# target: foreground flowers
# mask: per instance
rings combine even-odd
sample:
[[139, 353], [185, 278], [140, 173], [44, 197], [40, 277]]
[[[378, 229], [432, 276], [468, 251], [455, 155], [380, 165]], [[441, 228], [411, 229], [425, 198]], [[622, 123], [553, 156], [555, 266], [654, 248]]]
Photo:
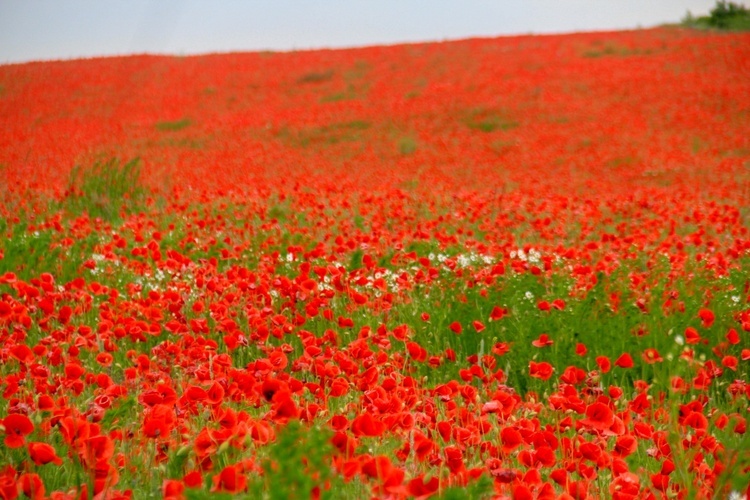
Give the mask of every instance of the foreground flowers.
[[[5, 498], [124, 498], [157, 495], [175, 499], [204, 495], [429, 498], [457, 488], [462, 496], [513, 498], [703, 498], [745, 494], [750, 476], [747, 436], [750, 352], [750, 249], [745, 198], [748, 117], [742, 61], [750, 59], [748, 35], [720, 35], [665, 29], [640, 32], [505, 39], [297, 54], [208, 56], [200, 58], [131, 58], [1, 67], [4, 135], [0, 155], [4, 177], [0, 288], [0, 436], [0, 494]], [[88, 151], [141, 158], [142, 162], [95, 162]], [[68, 174], [74, 162], [101, 166]]]

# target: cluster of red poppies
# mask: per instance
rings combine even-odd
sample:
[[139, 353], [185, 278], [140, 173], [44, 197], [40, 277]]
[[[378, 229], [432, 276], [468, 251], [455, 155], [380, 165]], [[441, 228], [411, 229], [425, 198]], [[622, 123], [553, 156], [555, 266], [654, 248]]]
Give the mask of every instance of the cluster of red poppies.
[[[157, 494], [177, 500], [197, 491], [271, 496], [280, 469], [299, 496], [426, 498], [454, 488], [501, 498], [678, 498], [746, 495], [750, 472], [746, 430], [750, 393], [750, 135], [750, 36], [663, 28], [629, 32], [490, 39], [345, 50], [173, 57], [143, 56], [0, 66], [0, 215], [4, 241], [0, 242], [0, 497], [117, 499]], [[109, 158], [140, 159], [139, 192], [116, 176], [80, 184], [88, 166]], [[299, 422], [296, 446], [287, 446], [285, 432]], [[324, 447], [308, 436], [326, 436]]]

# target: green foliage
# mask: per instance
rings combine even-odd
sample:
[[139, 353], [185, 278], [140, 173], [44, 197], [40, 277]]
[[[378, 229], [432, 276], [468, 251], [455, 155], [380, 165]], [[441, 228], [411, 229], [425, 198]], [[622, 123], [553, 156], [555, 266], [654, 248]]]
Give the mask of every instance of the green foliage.
[[708, 16], [694, 17], [689, 11], [682, 21], [683, 26], [707, 29], [736, 30], [750, 30], [750, 9], [741, 4], [721, 0], [712, 8]]
[[597, 58], [610, 56], [617, 57], [642, 56], [650, 55], [656, 52], [659, 52], [664, 49], [660, 49], [651, 47], [631, 47], [619, 44], [613, 41], [607, 41], [603, 43], [594, 43], [591, 48], [582, 52], [581, 55], [586, 58]]
[[52, 229], [37, 230], [31, 231], [28, 225], [24, 223], [9, 226], [6, 220], [0, 219], [0, 234], [5, 236], [0, 243], [0, 249], [4, 256], [0, 262], [3, 269], [14, 272], [20, 279], [28, 279], [37, 277], [44, 272], [51, 272], [60, 282], [66, 282], [76, 277], [83, 262], [85, 256], [89, 255], [94, 244], [95, 236], [89, 236], [76, 240], [69, 246], [61, 246], [59, 234]]
[[[270, 448], [266, 457], [262, 462], [263, 476], [249, 486], [249, 492], [256, 498], [267, 498], [275, 500], [310, 498], [312, 490], [317, 487], [322, 488], [328, 483], [336, 480], [330, 465], [330, 457], [334, 451], [330, 441], [331, 435], [329, 430], [322, 428], [307, 428], [297, 421], [292, 421], [277, 435], [277, 440]], [[324, 498], [327, 492], [322, 491]], [[339, 488], [331, 488], [333, 492]]]
[[417, 140], [410, 136], [405, 136], [400, 139], [398, 143], [398, 147], [400, 155], [409, 155], [415, 152], [417, 148]]
[[338, 102], [347, 100], [351, 100], [361, 96], [361, 95], [357, 87], [351, 83], [349, 83], [345, 90], [341, 90], [334, 93], [323, 96], [320, 100], [321, 103], [327, 103]]
[[465, 500], [463, 499], [474, 500], [488, 498], [492, 497], [493, 491], [493, 482], [487, 475], [483, 475], [478, 479], [470, 483], [466, 486], [458, 486], [449, 488], [443, 491], [440, 498], [444, 500]]
[[111, 222], [119, 219], [121, 210], [130, 213], [136, 209], [145, 196], [145, 190], [139, 186], [140, 170], [138, 158], [122, 163], [114, 158], [107, 161], [101, 161], [94, 164], [92, 168], [84, 169], [76, 167], [71, 171], [67, 196], [62, 200], [60, 208], [71, 215], [81, 215], [85, 213], [94, 218], [98, 217]]
[[228, 493], [218, 492], [211, 492], [203, 490], [197, 489], [188, 489], [185, 491], [185, 495], [188, 500], [230, 500], [235, 497]]
[[324, 71], [315, 71], [306, 73], [300, 76], [297, 80], [297, 84], [321, 83], [332, 79], [334, 75], [334, 71], [329, 69]]
[[360, 249], [356, 249], [351, 255], [349, 265], [348, 267], [349, 271], [352, 271], [363, 267], [363, 260], [364, 252]]
[[309, 127], [295, 130], [284, 127], [277, 132], [276, 136], [288, 145], [294, 147], [298, 147], [323, 146], [360, 141], [364, 139], [364, 132], [371, 127], [371, 123], [359, 120], [335, 123], [320, 127]]
[[192, 122], [187, 118], [183, 118], [183, 119], [175, 121], [170, 121], [160, 122], [156, 124], [156, 129], [160, 131], [178, 131], [183, 129], [189, 126]]
[[510, 130], [519, 126], [519, 122], [509, 117], [504, 113], [497, 110], [481, 108], [476, 108], [469, 112], [463, 121], [465, 125], [471, 129], [486, 133], [493, 132], [498, 130], [505, 131]]

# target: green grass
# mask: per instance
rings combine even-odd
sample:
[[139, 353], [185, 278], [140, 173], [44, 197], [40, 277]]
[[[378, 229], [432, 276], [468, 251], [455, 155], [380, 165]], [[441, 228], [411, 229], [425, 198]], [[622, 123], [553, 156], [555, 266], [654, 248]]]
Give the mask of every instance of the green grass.
[[325, 82], [330, 80], [334, 77], [335, 73], [332, 69], [327, 70], [317, 71], [312, 71], [304, 74], [297, 78], [297, 84], [312, 84]]
[[125, 163], [114, 158], [106, 161], [99, 161], [89, 168], [75, 167], [71, 172], [69, 179], [67, 194], [59, 204], [59, 208], [69, 214], [76, 215], [86, 214], [94, 219], [98, 217], [111, 222], [120, 219], [121, 212], [130, 213], [138, 210], [145, 197], [145, 191], [140, 185], [140, 160], [136, 158]]
[[411, 155], [417, 150], [418, 146], [418, 142], [414, 137], [410, 136], [403, 136], [398, 141], [398, 150], [401, 155]]
[[276, 137], [288, 145], [294, 147], [304, 148], [314, 146], [324, 147], [330, 145], [362, 141], [365, 136], [364, 132], [370, 128], [372, 124], [370, 122], [359, 120], [334, 123], [328, 125], [298, 129], [282, 128], [276, 133]]
[[485, 133], [497, 131], [507, 131], [518, 127], [521, 124], [516, 120], [512, 118], [504, 111], [488, 108], [475, 108], [468, 112], [462, 121], [469, 129]]
[[163, 132], [173, 132], [182, 130], [186, 128], [192, 124], [191, 120], [184, 118], [179, 120], [173, 121], [166, 121], [157, 123], [155, 126], [156, 129]]

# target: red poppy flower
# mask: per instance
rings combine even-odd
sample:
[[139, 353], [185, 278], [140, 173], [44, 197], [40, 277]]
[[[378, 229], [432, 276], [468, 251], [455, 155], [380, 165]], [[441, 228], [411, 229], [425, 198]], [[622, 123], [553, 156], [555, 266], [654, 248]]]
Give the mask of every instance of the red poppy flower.
[[356, 436], [367, 436], [374, 437], [382, 435], [386, 427], [384, 423], [374, 418], [369, 412], [366, 412], [352, 420], [351, 427], [352, 433]]
[[606, 373], [610, 371], [611, 367], [611, 362], [609, 358], [605, 356], [598, 356], [595, 360], [602, 373]]
[[633, 499], [637, 497], [640, 491], [640, 480], [637, 475], [630, 472], [625, 472], [615, 477], [609, 487], [610, 493], [615, 500], [620, 500]]
[[626, 434], [617, 438], [613, 452], [614, 455], [618, 457], [626, 457], [633, 453], [637, 449], [638, 443], [638, 439], [632, 435]]
[[701, 319], [702, 325], [705, 328], [710, 328], [713, 324], [715, 319], [715, 315], [711, 310], [707, 309], [700, 309], [698, 313], [699, 318]]
[[549, 338], [548, 334], [542, 333], [537, 340], [532, 341], [532, 345], [540, 348], [552, 345], [555, 343], [550, 339]]
[[96, 355], [96, 359], [97, 363], [104, 367], [108, 367], [112, 364], [114, 359], [112, 354], [108, 352], [102, 352]]
[[701, 340], [701, 336], [695, 328], [691, 327], [687, 327], [685, 331], [685, 340], [687, 344], [698, 344]]
[[168, 479], [163, 482], [162, 488], [162, 494], [164, 500], [182, 500], [184, 497], [185, 484], [181, 481], [172, 479]]
[[725, 356], [724, 356], [721, 362], [722, 365], [734, 371], [736, 371], [739, 363], [738, 358], [734, 356], [729, 355]]
[[13, 313], [13, 309], [11, 305], [7, 301], [0, 300], [0, 321], [6, 321], [10, 319]]
[[429, 481], [425, 482], [424, 474], [417, 476], [408, 483], [407, 488], [409, 495], [413, 496], [417, 499], [425, 499], [436, 493], [439, 487], [439, 481], [437, 476], [432, 476]]
[[24, 364], [30, 364], [34, 362], [34, 353], [27, 345], [23, 344], [19, 344], [12, 347], [10, 350], [10, 355], [19, 361]]
[[200, 487], [203, 483], [203, 478], [200, 472], [196, 471], [191, 471], [183, 476], [183, 481], [185, 485], [190, 488], [196, 488]]
[[142, 429], [143, 435], [149, 438], [157, 438], [161, 437], [163, 438], [169, 436], [169, 427], [165, 421], [161, 418], [147, 418], [144, 423]]
[[5, 436], [4, 443], [9, 448], [18, 448], [24, 446], [25, 442], [25, 437], [33, 432], [34, 427], [30, 419], [24, 415], [18, 414], [10, 414], [2, 422], [3, 426], [5, 429]]
[[370, 458], [362, 464], [361, 469], [366, 476], [377, 479], [381, 482], [377, 489], [383, 491], [397, 492], [401, 487], [404, 476], [404, 470], [394, 466], [389, 458], [383, 455], [375, 456]]
[[295, 419], [300, 417], [299, 409], [288, 391], [280, 391], [275, 394], [272, 400], [276, 418], [287, 419]]
[[648, 364], [652, 364], [663, 361], [663, 359], [655, 348], [648, 348], [643, 351], [642, 355], [642, 359]]
[[615, 362], [615, 366], [622, 368], [632, 368], [634, 365], [633, 359], [629, 353], [623, 353]]
[[531, 490], [526, 484], [522, 483], [515, 483], [512, 488], [512, 498], [515, 500], [534, 500], [534, 495]]
[[464, 469], [463, 453], [458, 447], [454, 446], [449, 446], [444, 449], [444, 453], [446, 460], [446, 464], [451, 472], [451, 473], [456, 474]]
[[45, 498], [45, 487], [43, 482], [39, 475], [32, 473], [24, 473], [18, 479], [18, 487], [21, 492], [23, 492], [24, 496], [32, 500], [43, 500]]
[[572, 366], [568, 366], [560, 377], [560, 380], [565, 383], [573, 385], [577, 385], [583, 383], [586, 379], [587, 376], [586, 371], [580, 368]]
[[49, 463], [53, 463], [56, 465], [62, 465], [62, 459], [58, 456], [57, 456], [55, 448], [46, 443], [36, 442], [32, 442], [28, 444], [29, 456], [36, 465], [44, 465]]
[[218, 492], [239, 493], [245, 490], [247, 485], [247, 479], [239, 468], [235, 465], [228, 465], [221, 472], [212, 478], [213, 485], [211, 489], [212, 492]]
[[261, 445], [264, 445], [271, 442], [275, 439], [275, 433], [273, 428], [269, 423], [262, 421], [258, 421], [251, 424], [250, 429], [250, 435], [253, 441]]
[[664, 492], [669, 488], [669, 483], [670, 479], [669, 475], [666, 475], [661, 473], [657, 473], [650, 476], [651, 483], [654, 489]]
[[425, 460], [436, 448], [436, 446], [434, 442], [421, 432], [416, 429], [413, 434], [414, 446], [414, 451], [419, 461]]
[[64, 417], [58, 421], [59, 430], [65, 441], [69, 446], [78, 445], [80, 446], [90, 435], [90, 424], [85, 419], [70, 417]]
[[549, 379], [552, 375], [554, 371], [553, 366], [547, 362], [542, 362], [538, 363], [534, 361], [530, 361], [529, 366], [529, 373], [531, 377], [538, 378], [545, 381]]
[[601, 402], [597, 402], [587, 406], [585, 414], [587, 418], [580, 420], [581, 425], [601, 431], [609, 429], [613, 425], [615, 418], [613, 411], [609, 406]]
[[494, 306], [490, 314], [490, 320], [495, 321], [499, 320], [506, 316], [508, 313], [507, 309], [499, 307], [500, 306]]
[[727, 341], [732, 345], [736, 345], [740, 343], [739, 333], [733, 328], [728, 331], [728, 332], [726, 336]]
[[87, 438], [85, 441], [85, 461], [87, 464], [91, 464], [103, 462], [109, 460], [112, 456], [114, 452], [114, 442], [109, 436], [103, 435], [100, 435]]
[[462, 331], [462, 327], [460, 323], [456, 321], [453, 321], [449, 326], [450, 330], [454, 332], [456, 334], [460, 334]]
[[682, 419], [682, 425], [698, 430], [705, 430], [708, 426], [708, 420], [705, 415], [700, 412], [696, 411], [692, 411]]
[[411, 358], [418, 362], [424, 362], [427, 358], [428, 353], [424, 348], [415, 342], [408, 342], [406, 346], [409, 354]]
[[214, 453], [217, 448], [217, 441], [211, 431], [204, 427], [196, 436], [193, 442], [193, 447], [196, 454], [199, 458], [204, 458]]
[[587, 354], [588, 350], [585, 344], [581, 343], [577, 343], [576, 345], [576, 349], [575, 351], [578, 356], [584, 356]]
[[601, 456], [602, 452], [601, 448], [597, 445], [593, 443], [589, 442], [584, 442], [579, 446], [579, 451], [582, 457], [586, 460], [592, 461], [594, 462], [598, 461]]
[[516, 429], [511, 427], [507, 427], [502, 430], [500, 435], [501, 439], [503, 452], [509, 453], [515, 449], [523, 443], [523, 439], [520, 432]]

